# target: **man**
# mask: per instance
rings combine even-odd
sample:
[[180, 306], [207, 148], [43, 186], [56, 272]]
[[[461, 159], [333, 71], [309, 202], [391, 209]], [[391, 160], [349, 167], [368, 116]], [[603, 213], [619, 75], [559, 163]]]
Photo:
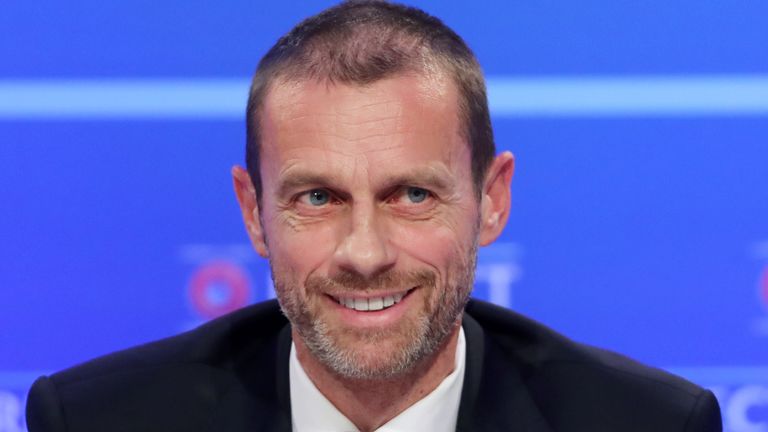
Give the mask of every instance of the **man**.
[[478, 247], [495, 241], [507, 221], [514, 161], [510, 153], [495, 154], [482, 73], [474, 57], [461, 39], [438, 20], [412, 8], [369, 0], [341, 4], [303, 22], [279, 41], [262, 60], [252, 83], [248, 108], [247, 169], [233, 168], [234, 185], [249, 236], [257, 252], [269, 260], [278, 300], [249, 307], [180, 336], [111, 355], [37, 381], [31, 390], [27, 412], [30, 431], [485, 431], [720, 431], [719, 407], [710, 391], [615, 354], [578, 344], [509, 311], [469, 299]]

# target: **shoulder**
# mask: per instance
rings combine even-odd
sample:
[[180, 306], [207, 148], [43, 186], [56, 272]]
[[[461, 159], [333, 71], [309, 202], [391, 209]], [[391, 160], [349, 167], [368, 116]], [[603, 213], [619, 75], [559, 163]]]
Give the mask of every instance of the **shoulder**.
[[[467, 306], [467, 312], [482, 328], [487, 345], [486, 354], [494, 357], [493, 361], [500, 362], [516, 369], [533, 400], [555, 430], [720, 430], [720, 418], [719, 409], [712, 393], [682, 378], [658, 369], [644, 365], [625, 356], [606, 350], [575, 342], [537, 322], [509, 310], [487, 303], [474, 300]], [[698, 427], [697, 423], [709, 425], [713, 428]]]
[[[27, 408], [30, 431], [35, 432], [37, 424], [61, 423], [66, 418], [73, 430], [98, 430], [92, 426], [106, 420], [99, 417], [121, 415], [127, 417], [152, 419], [161, 423], [159, 413], [177, 418], [187, 418], [190, 422], [200, 420], [196, 417], [216, 405], [218, 398], [232, 386], [239, 384], [238, 369], [242, 363], [264, 363], [266, 367], [274, 368], [275, 352], [278, 336], [287, 323], [275, 300], [248, 307], [207, 323], [193, 330], [171, 337], [104, 356], [37, 380], [30, 391]], [[72, 426], [73, 422], [84, 422], [81, 428]], [[38, 430], [59, 430], [41, 426]]]
[[73, 385], [80, 382], [109, 378], [113, 375], [124, 375], [138, 374], [160, 368], [228, 368], [233, 359], [247, 354], [248, 350], [270, 342], [287, 323], [280, 312], [276, 301], [269, 301], [247, 307], [204, 324], [190, 331], [174, 336], [106, 355], [54, 374], [50, 378], [59, 386]]

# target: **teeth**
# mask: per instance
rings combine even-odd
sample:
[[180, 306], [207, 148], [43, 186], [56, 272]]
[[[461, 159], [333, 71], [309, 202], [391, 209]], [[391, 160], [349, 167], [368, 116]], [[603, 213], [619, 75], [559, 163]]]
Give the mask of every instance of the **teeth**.
[[366, 299], [356, 298], [358, 299], [348, 298], [337, 298], [338, 303], [345, 306], [345, 307], [359, 311], [376, 311], [388, 308], [401, 301], [405, 294], [405, 293], [388, 296]]
[[354, 302], [354, 309], [360, 311], [365, 311], [369, 310], [369, 304], [367, 299], [355, 299]]
[[368, 309], [371, 310], [379, 310], [383, 309], [384, 305], [384, 302], [382, 298], [372, 298], [368, 300]]

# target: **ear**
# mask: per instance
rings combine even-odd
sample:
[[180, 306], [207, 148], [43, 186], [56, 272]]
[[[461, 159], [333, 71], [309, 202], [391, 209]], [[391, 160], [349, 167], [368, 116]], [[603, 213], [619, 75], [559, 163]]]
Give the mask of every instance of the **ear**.
[[511, 204], [511, 192], [510, 185], [514, 170], [514, 155], [509, 152], [503, 152], [495, 158], [488, 170], [482, 192], [479, 239], [479, 245], [485, 246], [496, 240], [503, 230], [507, 222]]
[[249, 175], [247, 171], [241, 166], [235, 166], [231, 169], [235, 193], [240, 206], [246, 229], [253, 245], [257, 253], [264, 258], [268, 258], [268, 250], [266, 245], [265, 238], [254, 187]]

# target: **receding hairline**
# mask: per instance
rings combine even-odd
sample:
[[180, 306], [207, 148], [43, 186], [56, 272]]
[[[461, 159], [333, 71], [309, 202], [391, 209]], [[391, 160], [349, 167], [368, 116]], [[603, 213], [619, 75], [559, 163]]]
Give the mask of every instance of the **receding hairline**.
[[420, 90], [420, 94], [430, 99], [451, 95], [456, 112], [459, 117], [459, 128], [463, 130], [462, 105], [462, 97], [459, 86], [448, 71], [431, 68], [427, 71], [411, 70], [405, 70], [399, 73], [384, 76], [379, 79], [369, 82], [340, 82], [325, 78], [314, 78], [278, 75], [274, 76], [262, 90], [258, 106], [254, 107], [254, 113], [259, 115], [273, 95], [276, 89], [292, 92], [298, 95], [304, 93], [305, 85], [314, 84], [324, 86], [329, 90], [340, 87], [345, 87], [365, 90], [374, 87], [384, 81], [404, 79], [411, 79], [415, 80]]

